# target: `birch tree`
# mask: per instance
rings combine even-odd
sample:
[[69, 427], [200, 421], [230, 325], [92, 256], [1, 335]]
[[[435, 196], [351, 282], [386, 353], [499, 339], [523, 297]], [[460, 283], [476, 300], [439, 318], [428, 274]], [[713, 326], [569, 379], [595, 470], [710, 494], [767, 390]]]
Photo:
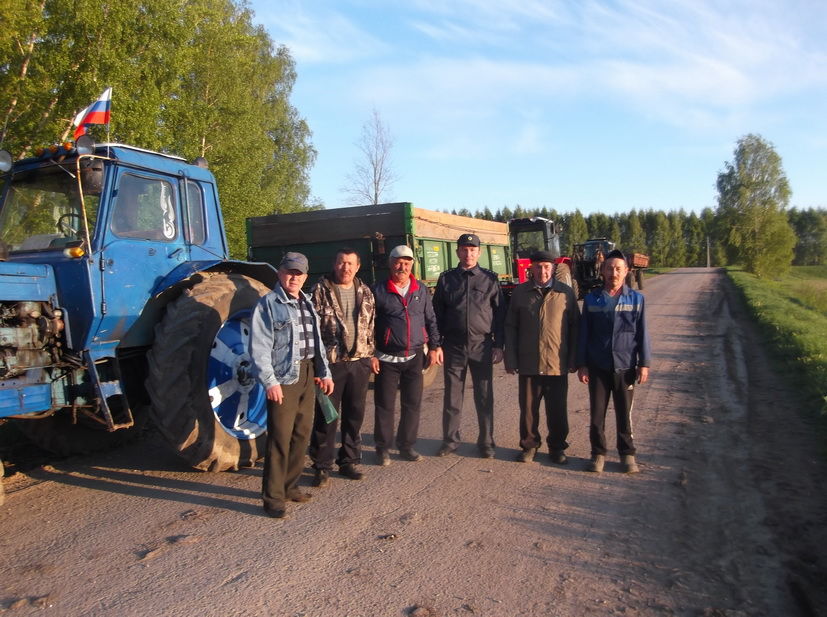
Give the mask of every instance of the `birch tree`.
[[390, 200], [391, 189], [398, 178], [393, 168], [392, 160], [393, 138], [388, 127], [384, 122], [378, 110], [373, 107], [370, 118], [363, 125], [360, 138], [356, 143], [359, 153], [353, 172], [347, 176], [345, 184], [342, 188], [350, 205], [376, 205]]

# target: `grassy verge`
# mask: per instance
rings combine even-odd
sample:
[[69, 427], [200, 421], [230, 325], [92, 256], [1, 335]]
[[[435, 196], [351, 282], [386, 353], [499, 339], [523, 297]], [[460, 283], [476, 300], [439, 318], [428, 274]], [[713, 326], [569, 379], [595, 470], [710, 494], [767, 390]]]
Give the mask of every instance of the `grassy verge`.
[[747, 307], [760, 326], [772, 348], [773, 353], [795, 384], [812, 404], [813, 413], [820, 418], [821, 428], [827, 428], [827, 267], [794, 267], [791, 273], [777, 280], [762, 280], [737, 268], [727, 268], [728, 274], [745, 299]]

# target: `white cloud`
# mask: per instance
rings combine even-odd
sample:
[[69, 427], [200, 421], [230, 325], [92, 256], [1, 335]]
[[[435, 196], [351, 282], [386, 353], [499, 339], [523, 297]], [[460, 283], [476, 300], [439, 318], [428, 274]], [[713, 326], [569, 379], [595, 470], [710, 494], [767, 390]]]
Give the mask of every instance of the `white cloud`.
[[296, 62], [305, 63], [342, 65], [360, 59], [378, 57], [388, 52], [389, 45], [341, 13], [334, 10], [314, 11], [312, 4], [292, 1], [280, 1], [261, 5], [267, 8], [256, 8], [256, 21], [263, 24], [277, 44], [286, 44]]
[[[491, 3], [470, 0], [437, 4], [420, 0], [415, 7], [431, 9], [434, 20], [420, 14], [415, 28], [431, 37], [456, 42], [454, 49], [440, 48], [441, 57], [422, 57], [417, 61], [371, 68], [353, 76], [358, 96], [380, 105], [403, 105], [407, 102], [430, 108], [437, 117], [449, 116], [440, 109], [452, 109], [451, 116], [495, 114], [498, 106], [510, 106], [521, 101], [581, 97], [593, 101], [611, 101], [648, 118], [656, 118], [688, 129], [686, 121], [698, 121], [699, 127], [710, 128], [717, 118], [725, 118], [788, 93], [811, 90], [827, 86], [827, 64], [822, 42], [805, 38], [807, 15], [792, 17], [771, 5], [736, 3], [722, 6], [693, 1], [665, 3], [650, 0], [626, 0], [612, 6], [598, 1], [569, 5], [576, 18], [546, 10], [543, 3], [507, 2]], [[502, 39], [503, 32], [517, 27], [520, 34], [509, 39], [510, 52], [477, 49], [470, 57], [464, 45], [476, 33], [477, 40]], [[816, 8], [814, 18], [825, 13]]]

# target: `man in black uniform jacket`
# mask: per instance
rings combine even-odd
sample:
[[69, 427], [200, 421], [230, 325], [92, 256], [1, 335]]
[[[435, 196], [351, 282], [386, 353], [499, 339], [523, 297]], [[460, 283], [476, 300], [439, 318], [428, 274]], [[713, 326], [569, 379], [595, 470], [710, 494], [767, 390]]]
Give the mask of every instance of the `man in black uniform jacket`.
[[470, 367], [479, 428], [477, 444], [481, 457], [488, 458], [494, 457], [493, 422], [493, 365], [503, 360], [505, 304], [496, 274], [479, 266], [480, 241], [477, 235], [468, 232], [459, 237], [456, 250], [459, 261], [458, 266], [441, 274], [434, 294], [433, 303], [439, 329], [443, 337], [444, 379], [443, 443], [437, 455], [446, 456], [455, 451], [460, 442], [460, 419], [466, 375]]

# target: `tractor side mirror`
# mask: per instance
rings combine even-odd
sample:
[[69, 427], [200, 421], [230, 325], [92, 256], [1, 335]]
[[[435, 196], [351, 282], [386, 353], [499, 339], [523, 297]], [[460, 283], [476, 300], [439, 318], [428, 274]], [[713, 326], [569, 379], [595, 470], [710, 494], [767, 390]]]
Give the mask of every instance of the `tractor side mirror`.
[[85, 194], [100, 195], [103, 187], [104, 167], [103, 161], [99, 159], [83, 159], [80, 163], [80, 167], [81, 181], [83, 188]]

